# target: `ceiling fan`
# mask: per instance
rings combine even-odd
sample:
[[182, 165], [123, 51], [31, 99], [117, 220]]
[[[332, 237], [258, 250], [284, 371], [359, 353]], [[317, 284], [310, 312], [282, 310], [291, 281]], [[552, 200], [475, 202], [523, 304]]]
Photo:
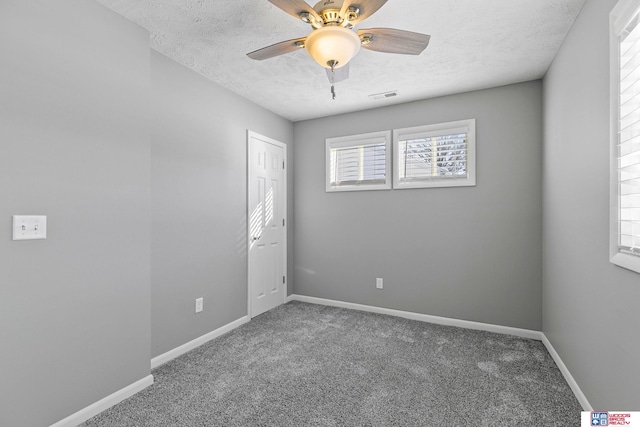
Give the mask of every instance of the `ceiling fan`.
[[311, 25], [313, 29], [308, 36], [281, 42], [262, 48], [247, 54], [250, 59], [262, 60], [289, 53], [302, 48], [319, 64], [326, 69], [328, 78], [332, 85], [331, 90], [334, 100], [335, 96], [334, 84], [347, 79], [349, 75], [349, 62], [359, 51], [361, 47], [369, 50], [388, 53], [419, 55], [428, 46], [430, 35], [389, 28], [375, 28], [354, 30], [354, 26], [372, 15], [384, 5], [387, 0], [321, 0], [313, 8], [303, 0], [267, 0], [272, 4], [289, 14]]

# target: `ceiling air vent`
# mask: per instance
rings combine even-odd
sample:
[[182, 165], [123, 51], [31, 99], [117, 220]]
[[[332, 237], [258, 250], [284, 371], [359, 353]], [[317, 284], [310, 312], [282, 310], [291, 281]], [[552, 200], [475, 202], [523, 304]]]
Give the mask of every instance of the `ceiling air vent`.
[[377, 100], [395, 97], [398, 96], [398, 92], [396, 90], [392, 91], [381, 93], [370, 95], [368, 96], [373, 100]]

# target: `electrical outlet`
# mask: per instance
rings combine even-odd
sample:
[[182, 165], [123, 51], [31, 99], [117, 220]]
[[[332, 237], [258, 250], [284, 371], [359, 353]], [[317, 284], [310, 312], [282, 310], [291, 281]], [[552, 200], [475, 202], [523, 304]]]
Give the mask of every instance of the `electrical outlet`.
[[379, 289], [383, 289], [383, 278], [376, 278], [376, 288]]
[[203, 311], [203, 298], [198, 298], [194, 301], [196, 301], [195, 308], [195, 313], [198, 313]]

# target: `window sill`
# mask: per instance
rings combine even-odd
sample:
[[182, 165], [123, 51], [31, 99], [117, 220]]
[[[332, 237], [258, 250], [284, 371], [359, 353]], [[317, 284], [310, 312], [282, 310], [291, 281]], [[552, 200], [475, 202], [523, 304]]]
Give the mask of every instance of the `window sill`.
[[382, 190], [390, 190], [391, 188], [390, 184], [383, 184], [379, 185], [363, 185], [359, 186], [355, 185], [349, 186], [331, 186], [326, 187], [326, 193], [335, 192], [340, 192], [359, 191]]
[[431, 179], [433, 180], [428, 180], [412, 182], [398, 183], [394, 182], [393, 189], [409, 189], [428, 188], [461, 187], [469, 187], [476, 186], [475, 179]]
[[635, 272], [640, 274], [640, 257], [628, 254], [622, 253], [617, 253], [611, 257], [610, 262], [618, 266]]

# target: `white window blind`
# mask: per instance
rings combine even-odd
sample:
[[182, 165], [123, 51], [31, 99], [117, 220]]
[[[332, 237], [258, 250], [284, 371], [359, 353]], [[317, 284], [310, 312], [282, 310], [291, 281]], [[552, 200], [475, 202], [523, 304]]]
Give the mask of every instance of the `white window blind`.
[[389, 170], [390, 166], [390, 132], [380, 132], [375, 133], [336, 138], [330, 138], [326, 140], [327, 179], [326, 186], [327, 191], [344, 191], [363, 190], [386, 189], [390, 188]]
[[377, 184], [384, 183], [386, 178], [386, 148], [385, 143], [377, 143], [375, 144], [360, 145], [351, 147], [335, 148], [331, 148], [331, 181], [333, 185], [344, 185]]
[[466, 120], [454, 122], [396, 130], [394, 136], [394, 188], [439, 187], [452, 186], [475, 185], [475, 120]]
[[618, 219], [618, 249], [622, 252], [635, 255], [640, 255], [640, 28], [637, 12], [619, 36], [619, 95], [617, 153]]
[[467, 174], [466, 166], [467, 162], [467, 133], [457, 133], [455, 134], [445, 135], [399, 141], [399, 150], [402, 160], [399, 164], [400, 169], [399, 174], [400, 182], [409, 182], [413, 180], [420, 180], [436, 178], [466, 178]]

